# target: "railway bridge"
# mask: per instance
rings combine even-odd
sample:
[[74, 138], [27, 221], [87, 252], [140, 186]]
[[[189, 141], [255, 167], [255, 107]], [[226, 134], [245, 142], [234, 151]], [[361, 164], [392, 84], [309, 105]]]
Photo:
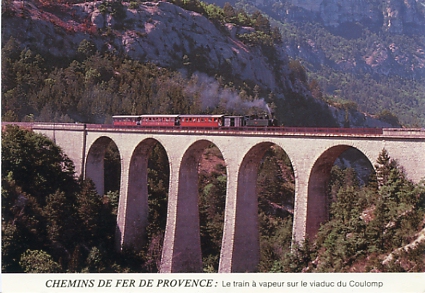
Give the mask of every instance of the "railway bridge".
[[332, 166], [337, 158], [348, 149], [357, 149], [373, 164], [383, 148], [404, 167], [408, 177], [416, 183], [425, 177], [425, 129], [332, 129], [310, 128], [229, 128], [225, 129], [173, 128], [118, 128], [111, 125], [33, 123], [28, 126], [36, 132], [42, 133], [54, 140], [74, 162], [77, 173], [93, 180], [100, 194], [104, 194], [104, 156], [107, 145], [113, 140], [119, 150], [121, 162], [121, 173], [120, 194], [117, 221], [117, 248], [139, 249], [142, 244], [144, 232], [148, 222], [147, 164], [149, 153], [156, 144], [161, 144], [168, 157], [170, 172], [167, 220], [162, 257], [161, 272], [202, 272], [198, 202], [197, 173], [199, 161], [204, 149], [213, 143], [221, 152], [225, 162], [227, 177], [227, 186], [224, 222], [219, 272], [246, 272], [255, 271], [260, 258], [259, 247], [258, 214], [256, 187], [257, 172], [266, 151], [272, 144], [281, 147], [289, 157], [294, 171], [295, 183], [295, 194], [293, 240], [300, 242], [308, 236], [315, 237], [321, 223], [328, 219], [326, 190]]

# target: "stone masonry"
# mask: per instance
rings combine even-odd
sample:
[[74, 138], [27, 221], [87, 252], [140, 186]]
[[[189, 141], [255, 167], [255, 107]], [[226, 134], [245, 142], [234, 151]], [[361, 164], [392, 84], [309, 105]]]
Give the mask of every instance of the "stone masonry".
[[200, 244], [197, 184], [197, 169], [202, 151], [211, 143], [215, 144], [222, 153], [227, 169], [227, 188], [224, 227], [219, 272], [255, 272], [259, 261], [259, 241], [256, 184], [257, 171], [266, 150], [273, 145], [280, 147], [286, 152], [293, 166], [295, 179], [295, 195], [293, 240], [299, 242], [306, 238], [315, 236], [321, 223], [327, 220], [327, 203], [325, 190], [330, 177], [330, 170], [336, 158], [348, 148], [356, 148], [373, 164], [383, 148], [404, 167], [408, 177], [416, 183], [425, 177], [425, 129], [384, 129], [382, 134], [323, 132], [316, 132], [312, 129], [297, 130], [293, 129], [285, 132], [265, 130], [249, 131], [219, 130], [197, 130], [167, 129], [160, 131], [154, 129], [116, 128], [99, 125], [71, 124], [35, 124], [30, 125], [34, 131], [42, 133], [53, 139], [75, 163], [77, 173], [93, 179], [99, 193], [103, 195], [104, 175], [103, 164], [105, 148], [111, 140], [117, 145], [121, 159], [121, 185], [117, 223], [117, 249], [129, 248], [138, 250], [143, 244], [143, 236], [148, 223], [147, 160], [152, 147], [159, 142], [165, 150], [170, 164], [170, 177], [167, 220], [162, 257], [161, 272], [202, 272], [202, 256]]

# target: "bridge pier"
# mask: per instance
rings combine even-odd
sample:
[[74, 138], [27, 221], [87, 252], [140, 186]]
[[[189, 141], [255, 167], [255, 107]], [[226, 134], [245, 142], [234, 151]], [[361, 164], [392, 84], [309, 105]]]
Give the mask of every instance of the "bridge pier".
[[308, 177], [304, 177], [303, 174], [304, 174], [303, 170], [296, 170], [299, 172], [295, 172], [295, 190], [294, 211], [292, 233], [292, 243], [301, 243], [305, 239], [307, 231], [307, 223], [308, 191]]
[[228, 180], [228, 187], [226, 203], [226, 209], [219, 272], [225, 273], [236, 272], [257, 272], [260, 259], [260, 247], [259, 230], [258, 207], [257, 178], [261, 161], [272, 143], [266, 142], [257, 145], [250, 149], [243, 159], [241, 164], [234, 165], [231, 169], [229, 165]]
[[148, 217], [149, 213], [148, 202], [148, 161], [149, 155], [156, 142], [154, 139], [148, 139], [141, 142], [134, 150], [133, 154], [125, 154], [121, 160], [122, 164], [121, 171], [122, 169], [118, 216], [117, 214], [116, 245], [119, 250], [130, 248], [137, 251], [141, 249], [145, 243], [146, 229], [148, 225]]
[[199, 141], [190, 147], [183, 155], [171, 156], [170, 163], [172, 167], [170, 171], [170, 182], [168, 202], [167, 223], [165, 232], [161, 264], [161, 273], [171, 273], [188, 272], [195, 273], [202, 272], [202, 257], [200, 237], [198, 191], [198, 168], [200, 159], [203, 151], [210, 143], [209, 141]]
[[238, 166], [232, 165], [227, 165], [227, 190], [225, 206], [224, 225], [223, 230], [222, 245], [220, 254], [219, 273], [231, 273], [232, 271], [234, 259], [234, 248], [236, 220], [236, 216], [238, 204], [237, 196], [238, 180]]

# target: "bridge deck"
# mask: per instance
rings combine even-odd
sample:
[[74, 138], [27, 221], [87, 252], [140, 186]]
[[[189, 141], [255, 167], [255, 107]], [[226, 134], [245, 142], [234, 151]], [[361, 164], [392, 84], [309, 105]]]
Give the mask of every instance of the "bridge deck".
[[39, 122], [35, 123], [23, 122], [2, 122], [2, 126], [10, 124], [14, 124], [31, 129], [81, 130], [85, 129], [89, 131], [126, 132], [153, 133], [176, 134], [214, 135], [245, 136], [312, 136], [345, 137], [398, 137], [421, 138], [425, 138], [425, 128], [328, 128], [306, 127], [223, 127], [219, 128], [207, 127], [177, 127], [155, 126], [144, 127], [138, 126], [117, 126], [106, 124], [59, 123], [47, 123]]

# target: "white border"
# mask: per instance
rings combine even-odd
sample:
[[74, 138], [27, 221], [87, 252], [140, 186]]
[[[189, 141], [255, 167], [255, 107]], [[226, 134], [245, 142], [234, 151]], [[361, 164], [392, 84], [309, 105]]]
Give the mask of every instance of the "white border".
[[[3, 288], [1, 292], [12, 293], [83, 292], [121, 292], [125, 293], [140, 292], [218, 292], [222, 293], [229, 292], [335, 292], [341, 293], [350, 292], [421, 293], [425, 292], [425, 273], [314, 273], [293, 274], [269, 273], [227, 274], [96, 274], [15, 274], [5, 273], [1, 275]], [[142, 285], [151, 283], [148, 287]], [[104, 285], [109, 282], [109, 287]], [[344, 282], [346, 286], [341, 286]]]

